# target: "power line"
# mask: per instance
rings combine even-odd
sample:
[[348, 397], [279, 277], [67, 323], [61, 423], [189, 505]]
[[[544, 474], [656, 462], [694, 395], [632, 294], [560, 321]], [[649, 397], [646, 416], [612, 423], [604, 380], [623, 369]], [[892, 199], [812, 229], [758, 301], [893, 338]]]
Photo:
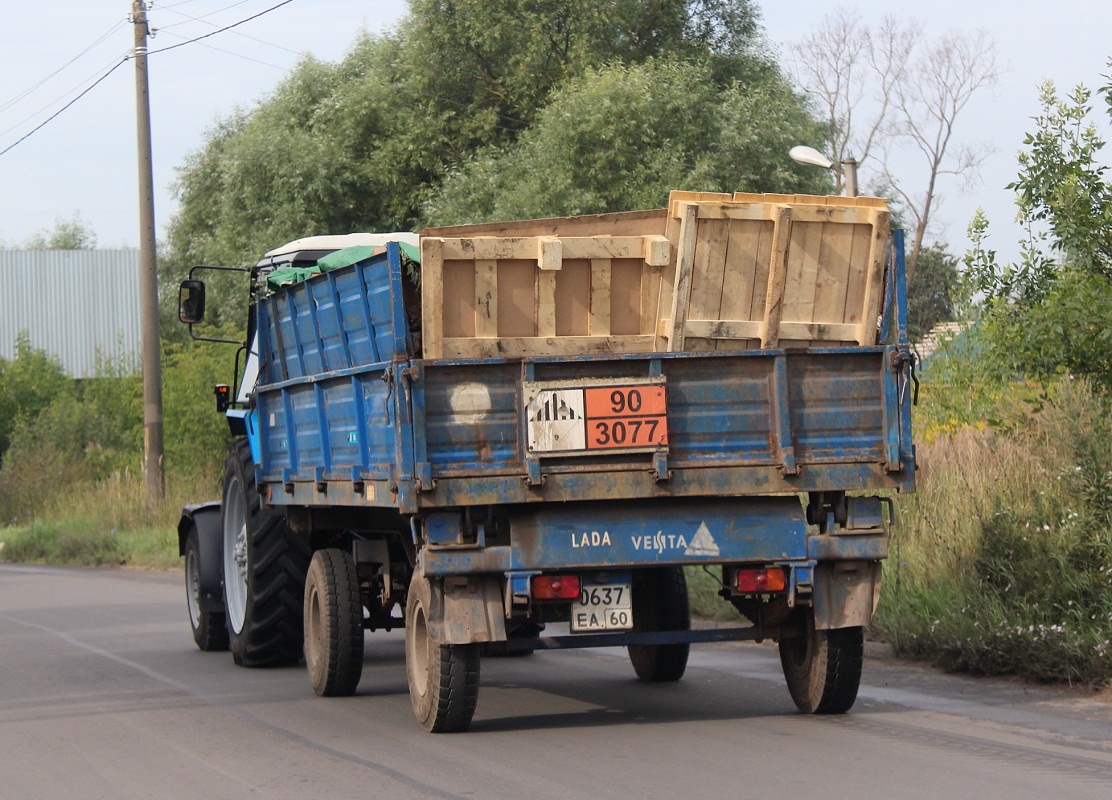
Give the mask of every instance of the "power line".
[[[172, 6], [160, 6], [159, 11], [169, 11], [184, 19], [180, 22], [172, 23], [160, 26], [152, 31], [157, 32], [165, 31], [168, 28], [174, 27], [192, 22], [198, 22], [203, 21], [208, 17], [214, 16], [251, 1], [249, 0], [239, 0], [231, 5], [229, 5], [217, 10], [202, 14], [196, 17], [174, 10]], [[205, 23], [215, 27], [217, 26], [213, 23]]]
[[[228, 55], [232, 56], [278, 70], [282, 72], [286, 72], [288, 68], [273, 64], [238, 53], [234, 51], [225, 49], [203, 42], [200, 46]], [[185, 38], [173, 33], [167, 35], [176, 36], [179, 38]], [[167, 33], [164, 29], [160, 29], [160, 32]]]
[[125, 56], [93, 83], [49, 117], [22, 137], [12, 144], [0, 151], [0, 158], [44, 127], [73, 105], [90, 91], [106, 79], [121, 66], [129, 60], [129, 57]]
[[121, 20], [92, 43], [60, 67], [12, 99], [0, 106], [0, 113], [7, 110], [25, 98], [104, 41], [126, 23]]
[[[15, 142], [0, 151], [0, 158], [36, 133], [59, 116], [106, 79], [132, 57], [128, 55], [123, 57], [91, 84], [45, 120]], [[207, 34], [156, 50], [148, 51], [148, 55], [163, 52], [194, 43], [232, 29], [267, 14], [294, 1], [284, 0], [284, 1], [251, 16]], [[116, 30], [118, 25], [65, 65], [67, 66]], [[57, 71], [39, 83], [35, 88], [57, 73]], [[174, 5], [183, 5], [192, 0], [184, 0]]]
[[[218, 27], [217, 23], [210, 22], [205, 18], [223, 12], [250, 0], [241, 0], [239, 2], [214, 12], [196, 17], [190, 16], [178, 11], [174, 11], [167, 7], [160, 7], [160, 11], [167, 11], [185, 18], [180, 22], [159, 26], [156, 31], [160, 33], [167, 33], [168, 29], [193, 22], [198, 22], [214, 28]], [[301, 52], [234, 30], [235, 35], [277, 49], [299, 56]], [[173, 36], [177, 36], [182, 39], [187, 38], [174, 33], [169, 34]], [[219, 52], [230, 52], [216, 48]]]
[[223, 32], [227, 31], [258, 18], [294, 1], [292, 0], [282, 0], [284, 1], [261, 12], [232, 24], [211, 32], [177, 44], [155, 50], [149, 51], [149, 54], [161, 53], [199, 41], [216, 35]]
[[96, 80], [107, 70], [116, 65], [116, 58], [113, 61], [79, 82], [74, 86], [46, 104], [9, 127], [0, 131], [0, 136], [6, 135], [30, 122], [63, 101], [70, 95], [78, 91], [90, 81]]

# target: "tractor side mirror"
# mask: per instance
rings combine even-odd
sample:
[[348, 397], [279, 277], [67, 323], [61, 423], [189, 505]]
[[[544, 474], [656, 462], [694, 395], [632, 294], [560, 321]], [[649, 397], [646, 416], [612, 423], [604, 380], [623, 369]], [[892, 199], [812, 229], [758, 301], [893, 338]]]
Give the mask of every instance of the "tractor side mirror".
[[179, 321], [188, 324], [197, 324], [203, 320], [205, 312], [205, 285], [203, 281], [192, 279], [188, 279], [181, 282], [179, 289]]

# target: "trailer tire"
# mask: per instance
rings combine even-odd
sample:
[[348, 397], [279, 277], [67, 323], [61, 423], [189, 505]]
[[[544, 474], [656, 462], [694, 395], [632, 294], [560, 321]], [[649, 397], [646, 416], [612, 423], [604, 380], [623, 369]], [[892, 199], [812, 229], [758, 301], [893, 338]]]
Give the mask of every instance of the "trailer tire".
[[[634, 631], [673, 631], [690, 629], [690, 609], [685, 577], [682, 567], [661, 567], [634, 576], [633, 597]], [[676, 643], [661, 645], [628, 645], [630, 660], [639, 679], [645, 682], [676, 682], [684, 676], [690, 651], [690, 643]]]
[[411, 702], [419, 724], [425, 731], [435, 733], [463, 732], [470, 726], [478, 699], [480, 658], [478, 644], [440, 645], [430, 636], [428, 622], [432, 601], [432, 586], [419, 569], [413, 574], [407, 598], [405, 620], [406, 667]]
[[805, 714], [842, 714], [854, 705], [860, 684], [863, 656], [863, 631], [861, 626], [827, 630], [815, 630], [813, 608], [797, 609], [788, 621], [802, 622], [804, 635], [779, 639], [780, 658], [790, 694], [798, 709]]
[[202, 651], [211, 652], [228, 650], [229, 642], [225, 613], [204, 611], [201, 604], [201, 575], [199, 534], [195, 526], [190, 528], [185, 545], [185, 580], [187, 596], [187, 604], [194, 641]]
[[337, 549], [325, 549], [314, 552], [307, 575], [304, 602], [304, 653], [309, 680], [316, 694], [323, 696], [349, 696], [355, 693], [362, 674], [364, 649], [363, 607], [355, 562], [350, 553]]
[[255, 480], [254, 464], [247, 441], [239, 440], [230, 445], [225, 474], [222, 512], [225, 609], [230, 647], [236, 664], [249, 667], [289, 666], [300, 661], [303, 647], [303, 594], [310, 553], [307, 540], [291, 533], [281, 515], [262, 508]]

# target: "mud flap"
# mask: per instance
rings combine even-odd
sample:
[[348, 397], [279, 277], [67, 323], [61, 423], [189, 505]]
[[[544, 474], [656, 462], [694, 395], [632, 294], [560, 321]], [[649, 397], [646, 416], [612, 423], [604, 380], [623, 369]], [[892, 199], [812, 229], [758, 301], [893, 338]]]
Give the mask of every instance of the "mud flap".
[[451, 645], [503, 641], [507, 640], [500, 575], [470, 577], [448, 577], [440, 581], [433, 581], [430, 607], [427, 622], [429, 635], [438, 645]]
[[200, 591], [198, 599], [202, 612], [221, 613], [225, 612], [223, 586], [223, 541], [221, 505], [218, 501], [199, 505], [190, 505], [185, 507], [178, 525], [180, 554], [184, 555], [186, 539], [191, 528], [196, 528], [198, 534]]
[[881, 577], [881, 563], [877, 561], [841, 561], [820, 563], [814, 569], [813, 603], [816, 629], [825, 630], [851, 627], [866, 626], [870, 623], [878, 602]]

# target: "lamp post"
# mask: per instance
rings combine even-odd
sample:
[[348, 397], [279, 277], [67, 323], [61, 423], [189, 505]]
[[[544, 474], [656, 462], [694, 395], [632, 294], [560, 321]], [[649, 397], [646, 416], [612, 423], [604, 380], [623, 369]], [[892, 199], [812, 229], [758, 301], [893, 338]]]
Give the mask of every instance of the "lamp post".
[[845, 195], [849, 197], [856, 197], [858, 193], [857, 188], [857, 161], [852, 157], [848, 157], [843, 160], [840, 167], [820, 152], [813, 148], [801, 145], [790, 148], [789, 155], [797, 163], [831, 170], [843, 178]]

